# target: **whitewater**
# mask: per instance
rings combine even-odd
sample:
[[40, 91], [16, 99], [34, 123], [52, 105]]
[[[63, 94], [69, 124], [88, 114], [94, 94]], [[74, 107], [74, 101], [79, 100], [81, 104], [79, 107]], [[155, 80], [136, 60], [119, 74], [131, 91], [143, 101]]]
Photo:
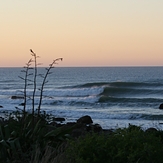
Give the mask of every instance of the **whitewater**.
[[[76, 121], [80, 116], [89, 115], [92, 117], [94, 123], [99, 123], [104, 129], [113, 128], [126, 127], [130, 124], [138, 125], [144, 128], [153, 127], [161, 129], [163, 128], [163, 110], [159, 110], [159, 106], [163, 101], [163, 67], [57, 67], [52, 69], [52, 73], [48, 77], [48, 82], [45, 86], [43, 96], [44, 94], [41, 110], [42, 110], [57, 117], [62, 117], [66, 118], [66, 122], [71, 121]], [[22, 99], [11, 99], [12, 96], [23, 96], [24, 81], [19, 78], [23, 77], [24, 73], [20, 71], [24, 68], [0, 68], [0, 111], [1, 115], [5, 111], [15, 111], [17, 107], [22, 110], [23, 106], [19, 105], [25, 101]], [[39, 90], [43, 79], [38, 76], [37, 79], [37, 87], [35, 105], [37, 109], [40, 94]], [[33, 87], [30, 82], [27, 91], [28, 97], [32, 97]], [[31, 100], [29, 98], [27, 102], [27, 108], [29, 112], [31, 109]], [[38, 74], [45, 74], [45, 68], [38, 68]]]

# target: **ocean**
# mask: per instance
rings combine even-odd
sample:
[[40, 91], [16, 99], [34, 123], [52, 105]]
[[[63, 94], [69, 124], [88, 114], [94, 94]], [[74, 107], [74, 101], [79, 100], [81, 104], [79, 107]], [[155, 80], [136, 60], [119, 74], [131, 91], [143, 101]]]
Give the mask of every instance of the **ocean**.
[[[163, 67], [57, 67], [52, 70], [47, 79], [47, 82], [44, 88], [43, 98], [41, 110], [58, 117], [62, 117], [66, 118], [66, 122], [72, 122], [85, 115], [90, 115], [94, 123], [98, 123], [105, 129], [124, 127], [126, 127], [130, 124], [141, 126], [142, 128], [155, 127], [159, 129], [163, 129], [163, 110], [159, 110], [159, 106], [163, 101]], [[0, 68], [0, 107], [1, 105], [0, 111], [1, 115], [5, 111], [15, 111], [17, 107], [23, 110], [23, 106], [19, 105], [25, 101], [22, 99], [11, 99], [12, 96], [23, 96], [24, 82], [20, 77], [24, 77], [23, 68]], [[37, 79], [37, 87], [35, 105], [37, 109], [40, 92], [39, 89], [42, 82], [42, 78], [38, 76]], [[32, 82], [28, 82], [27, 95], [31, 97], [33, 90]], [[38, 68], [38, 74], [45, 74], [45, 68]], [[31, 111], [31, 101], [29, 97], [27, 104], [28, 111]]]

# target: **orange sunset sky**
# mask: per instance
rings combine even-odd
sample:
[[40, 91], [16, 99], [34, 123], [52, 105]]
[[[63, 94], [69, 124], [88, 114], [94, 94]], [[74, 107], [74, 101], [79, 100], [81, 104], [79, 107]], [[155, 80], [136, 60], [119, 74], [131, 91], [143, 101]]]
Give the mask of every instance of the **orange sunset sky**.
[[81, 66], [163, 66], [163, 0], [45, 0], [2, 0], [0, 6], [0, 67], [22, 67], [31, 58], [29, 49], [33, 49], [40, 57], [39, 62], [43, 63], [43, 66], [47, 66], [54, 58], [63, 57], [63, 62], [60, 62], [58, 66], [66, 67]]

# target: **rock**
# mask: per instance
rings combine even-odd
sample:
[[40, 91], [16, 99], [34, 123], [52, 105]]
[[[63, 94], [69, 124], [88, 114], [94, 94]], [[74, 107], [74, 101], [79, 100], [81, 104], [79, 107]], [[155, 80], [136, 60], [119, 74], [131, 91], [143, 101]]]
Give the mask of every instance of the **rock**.
[[76, 125], [76, 122], [67, 122], [67, 125], [71, 126]]
[[2, 108], [4, 107], [0, 105], [0, 108]]
[[56, 126], [57, 126], [57, 123], [53, 121], [54, 122], [50, 122], [49, 125]]
[[24, 97], [22, 96], [11, 96], [11, 99], [24, 99]]
[[149, 128], [145, 131], [150, 133], [153, 132], [151, 133], [156, 132], [157, 132], [157, 129], [152, 127], [150, 128]]
[[20, 106], [25, 106], [25, 103], [21, 103], [21, 104], [18, 105]]
[[90, 116], [86, 115], [87, 116], [84, 116], [78, 119], [77, 122], [78, 123], [86, 124], [90, 124], [93, 123], [92, 118]]
[[102, 129], [103, 133], [108, 135], [109, 134], [113, 134], [115, 130], [113, 129]]
[[65, 121], [65, 118], [57, 117], [59, 118], [53, 118], [54, 121], [58, 121], [61, 122]]
[[88, 132], [92, 131], [98, 133], [102, 131], [102, 127], [98, 124], [90, 124], [89, 126], [88, 124], [86, 129]]
[[85, 130], [81, 128], [76, 128], [78, 129], [74, 129], [71, 134], [72, 137], [77, 138], [81, 136], [82, 136], [86, 135], [86, 131]]
[[159, 109], [163, 109], [163, 102], [161, 105], [160, 103]]
[[89, 132], [87, 131], [86, 130], [86, 124], [78, 123], [74, 124], [67, 125], [71, 128], [72, 128], [72, 130], [70, 134], [72, 137], [77, 138], [81, 136], [83, 136], [87, 134]]

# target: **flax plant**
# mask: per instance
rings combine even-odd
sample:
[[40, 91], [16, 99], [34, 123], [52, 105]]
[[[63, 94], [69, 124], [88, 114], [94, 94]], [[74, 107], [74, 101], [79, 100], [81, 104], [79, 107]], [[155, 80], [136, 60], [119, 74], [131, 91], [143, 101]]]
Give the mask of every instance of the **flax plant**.
[[33, 76], [34, 74], [33, 83], [33, 88], [32, 103], [32, 115], [34, 115], [35, 107], [35, 98], [37, 83], [37, 66], [38, 66], [37, 62], [37, 58], [38, 58], [40, 57], [36, 55], [36, 52], [35, 54], [31, 48], [30, 50], [32, 57], [33, 55], [34, 61], [33, 59], [34, 65], [34, 72]]
[[25, 73], [25, 77], [24, 78], [20, 76], [18, 77], [21, 78], [23, 81], [24, 79], [25, 84], [24, 82], [24, 91], [23, 92], [24, 96], [23, 111], [23, 115], [25, 115], [26, 111], [27, 96], [27, 87], [29, 84], [27, 83], [32, 81], [29, 79], [29, 76], [33, 75], [33, 73], [29, 73], [29, 70], [32, 69], [34, 69], [30, 67], [32, 63], [32, 59], [31, 59], [26, 63], [26, 67], [25, 65], [24, 68], [25, 70], [20, 71]]
[[63, 58], [58, 58], [56, 59], [50, 64], [48, 68], [46, 68], [46, 72], [44, 76], [41, 74], [40, 75], [43, 79], [43, 80], [40, 90], [40, 98], [38, 108], [38, 116], [40, 115], [41, 103], [42, 105], [43, 92], [45, 84], [48, 82], [47, 79], [48, 75], [51, 74], [50, 70], [55, 67], [53, 66], [58, 63], [56, 62], [60, 60], [61, 60], [62, 62]]
[[[53, 68], [54, 68], [54, 65], [57, 64], [58, 61], [62, 61], [64, 59], [62, 58], [58, 58], [54, 60], [53, 61], [49, 66], [50, 67], [46, 68], [46, 72], [45, 75], [41, 74], [38, 74], [38, 65], [40, 65], [40, 63], [37, 63], [37, 58], [39, 58], [39, 57], [31, 48], [30, 51], [33, 58], [29, 60], [26, 64], [27, 65], [23, 67], [26, 69], [21, 71], [25, 73], [25, 77], [18, 77], [25, 81], [24, 86], [24, 90], [23, 92], [24, 96], [24, 100], [23, 107], [24, 105], [23, 112], [24, 113], [26, 112], [27, 98], [30, 98], [32, 101], [32, 114], [34, 117], [35, 111], [35, 99], [37, 87], [37, 78], [38, 76], [42, 78], [43, 78], [43, 80], [41, 86], [38, 90], [40, 91], [38, 107], [37, 108], [37, 116], [41, 115], [40, 114], [40, 111], [42, 103], [44, 87], [47, 82], [48, 82], [47, 80], [48, 74], [49, 76], [52, 72], [49, 71]], [[29, 85], [33, 85], [33, 88], [32, 97], [27, 97], [27, 86]], [[29, 73], [30, 68], [31, 69], [33, 69], [33, 73]], [[33, 80], [29, 79], [29, 76], [33, 76]], [[32, 66], [31, 68], [33, 62], [34, 64], [33, 68]], [[30, 81], [33, 84], [29, 84]]]

